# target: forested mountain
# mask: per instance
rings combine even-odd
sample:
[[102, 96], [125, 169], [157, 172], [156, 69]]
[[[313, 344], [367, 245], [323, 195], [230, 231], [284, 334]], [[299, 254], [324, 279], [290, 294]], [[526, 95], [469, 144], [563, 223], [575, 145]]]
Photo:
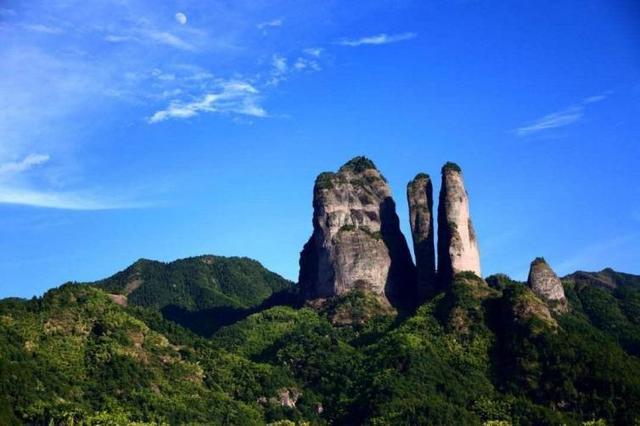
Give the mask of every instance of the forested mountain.
[[[502, 276], [487, 277], [488, 287], [472, 274], [458, 274], [452, 286], [415, 310], [394, 315], [369, 293], [355, 290], [322, 305], [301, 307], [281, 305], [258, 310], [206, 337], [164, 318], [158, 304], [122, 306], [107, 292], [122, 289], [123, 280], [102, 281], [96, 285], [67, 284], [33, 300], [6, 299], [0, 302], [0, 424], [126, 424], [132, 421], [154, 423], [259, 424], [286, 420], [319, 424], [481, 424], [499, 420], [505, 424], [579, 424], [597, 419], [608, 424], [634, 424], [640, 417], [640, 360], [638, 356], [640, 277], [607, 270], [596, 273], [578, 272], [562, 279], [570, 309], [566, 314], [549, 313], [542, 302], [527, 286]], [[177, 275], [191, 283], [203, 279], [196, 266]], [[225, 294], [241, 294], [229, 280]]]

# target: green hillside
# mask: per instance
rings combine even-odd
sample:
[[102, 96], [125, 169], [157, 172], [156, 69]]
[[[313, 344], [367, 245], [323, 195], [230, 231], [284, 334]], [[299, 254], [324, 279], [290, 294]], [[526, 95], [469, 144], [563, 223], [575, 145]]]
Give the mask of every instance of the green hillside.
[[111, 293], [126, 295], [129, 303], [134, 305], [161, 308], [171, 305], [193, 311], [224, 306], [239, 308], [246, 308], [258, 305], [274, 293], [291, 287], [291, 282], [266, 269], [258, 262], [249, 258], [210, 256], [199, 256], [166, 263], [142, 259], [111, 277], [93, 284]]
[[[288, 421], [300, 424], [563, 424], [637, 424], [640, 420], [640, 360], [638, 352], [640, 277], [606, 270], [599, 273], [575, 273], [563, 279], [570, 306], [569, 314], [553, 315], [529, 289], [503, 275], [489, 278], [490, 288], [471, 273], [458, 274], [451, 287], [411, 313], [398, 316], [378, 304], [366, 293], [354, 292], [311, 307], [273, 306], [268, 308], [233, 280], [211, 284], [221, 276], [204, 274], [213, 266], [195, 258], [168, 264], [144, 261], [95, 286], [68, 284], [32, 300], [6, 299], [0, 302], [0, 424], [120, 425], [135, 422], [178, 424], [261, 424]], [[188, 288], [207, 287], [252, 308], [242, 317], [205, 338], [166, 318], [162, 310], [171, 304], [207, 311], [198, 299], [179, 296], [175, 301], [161, 289], [173, 288], [169, 283]], [[144, 283], [129, 294], [127, 307], [114, 302], [113, 292], [124, 294], [133, 272], [144, 278]], [[261, 296], [288, 286], [288, 282], [275, 280]], [[145, 290], [148, 300], [130, 297], [146, 285], [162, 293]]]

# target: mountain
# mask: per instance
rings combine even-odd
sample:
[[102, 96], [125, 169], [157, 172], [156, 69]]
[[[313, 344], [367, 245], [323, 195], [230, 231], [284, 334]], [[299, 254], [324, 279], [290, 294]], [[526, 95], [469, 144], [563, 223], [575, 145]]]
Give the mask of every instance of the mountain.
[[212, 256], [208, 255], [177, 260], [169, 263], [141, 259], [126, 269], [106, 279], [91, 284], [114, 294], [125, 296], [127, 303], [139, 306], [151, 306], [157, 308], [163, 308], [171, 305], [190, 310], [198, 310], [224, 306], [246, 308], [257, 305], [275, 293], [290, 288], [293, 283], [266, 269], [258, 262], [248, 258]]
[[[633, 307], [640, 293], [640, 276], [610, 272], [624, 278], [613, 282], [626, 293], [619, 293], [568, 277], [562, 278], [570, 309], [566, 314], [552, 313], [530, 288], [505, 277], [487, 277], [488, 285], [473, 274], [458, 274], [451, 286], [403, 318], [378, 310], [368, 293], [358, 290], [334, 298], [321, 308], [278, 306], [260, 310], [216, 331], [209, 339], [200, 336], [165, 318], [154, 307], [120, 306], [101, 288], [70, 283], [32, 300], [6, 299], [0, 302], [0, 424], [73, 424], [127, 424], [134, 421], [156, 423], [259, 424], [286, 420], [321, 424], [480, 424], [497, 420], [507, 424], [575, 424], [596, 419], [611, 424], [633, 424], [640, 416], [640, 359], [632, 338], [640, 329]], [[340, 322], [342, 312], [362, 316], [362, 321]]]
[[[251, 401], [254, 396], [241, 398], [244, 392], [252, 393], [270, 392], [258, 382], [274, 373], [270, 367], [256, 364], [219, 350], [177, 326], [147, 312], [146, 323], [139, 318], [141, 313], [114, 303], [106, 292], [86, 285], [69, 284], [50, 291], [41, 298], [30, 300], [3, 300], [0, 305], [0, 424], [110, 424], [119, 425], [137, 421], [178, 424], [188, 422], [209, 423], [213, 418], [229, 424], [255, 424], [261, 422], [262, 414]], [[149, 323], [164, 329], [164, 333], [153, 330]]]
[[107, 291], [115, 303], [158, 309], [165, 318], [178, 323], [201, 335], [209, 336], [219, 328], [245, 317], [256, 311], [275, 304], [290, 303], [296, 298], [293, 283], [266, 269], [257, 261], [248, 258], [215, 256], [207, 255], [182, 259], [167, 263], [143, 259], [139, 260], [129, 267], [104, 280], [88, 284]]
[[[372, 161], [358, 156], [333, 173], [319, 175], [314, 188], [313, 233], [301, 253], [300, 283], [296, 286], [250, 259], [201, 256], [166, 263], [142, 260], [109, 278], [93, 283], [69, 283], [31, 300], [9, 299], [0, 300], [0, 424], [111, 425], [137, 424], [312, 425], [462, 424], [475, 425], [624, 425], [640, 423], [640, 276], [606, 270], [558, 276], [542, 256], [531, 261], [527, 283], [517, 282], [503, 274], [480, 277], [479, 250], [460, 167], [449, 162], [443, 168], [437, 223], [434, 219], [429, 175], [419, 173], [407, 188], [412, 236], [419, 262], [412, 264], [387, 183]], [[438, 239], [439, 270], [435, 270], [435, 235]]]

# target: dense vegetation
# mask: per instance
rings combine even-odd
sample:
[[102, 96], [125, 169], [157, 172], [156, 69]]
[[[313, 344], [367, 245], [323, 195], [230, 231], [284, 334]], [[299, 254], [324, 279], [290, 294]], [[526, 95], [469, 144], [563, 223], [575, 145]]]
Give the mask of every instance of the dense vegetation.
[[361, 173], [369, 169], [377, 169], [373, 161], [366, 157], [362, 156], [358, 156], [353, 158], [343, 165], [340, 170], [345, 170], [349, 169], [354, 173]]
[[[413, 311], [397, 314], [365, 292], [357, 291], [312, 307], [265, 303], [273, 293], [287, 288], [287, 283], [276, 284], [256, 297], [233, 285], [236, 277], [266, 277], [261, 273], [253, 275], [240, 266], [215, 268], [196, 257], [182, 264], [140, 264], [96, 285], [68, 284], [31, 300], [6, 299], [0, 302], [0, 424], [127, 424], [133, 422], [161, 423], [254, 424], [284, 422], [320, 424], [581, 424], [594, 421], [603, 424], [637, 424], [640, 420], [640, 359], [638, 355], [640, 328], [640, 277], [606, 270], [596, 274], [578, 273], [563, 279], [571, 310], [567, 315], [554, 316], [528, 288], [501, 275], [488, 278], [489, 287], [471, 273], [459, 274], [449, 289]], [[216, 321], [225, 298], [215, 299], [216, 305], [203, 305], [188, 292], [171, 292], [172, 284], [186, 288], [197, 282], [230, 298], [228, 307], [246, 310], [229, 325], [212, 331], [168, 320], [165, 307], [172, 303], [202, 315], [201, 321]], [[143, 278], [137, 289], [143, 289], [150, 281], [159, 294], [145, 293], [135, 300], [131, 291], [128, 307], [115, 304], [108, 292], [125, 294], [132, 275]], [[220, 269], [235, 275], [222, 284]], [[257, 283], [238, 280], [239, 287]], [[216, 286], [207, 274], [215, 272]]]
[[259, 262], [246, 258], [211, 256], [200, 256], [166, 263], [142, 259], [123, 271], [95, 284], [108, 292], [127, 295], [129, 303], [141, 306], [149, 306], [160, 308], [172, 305], [191, 310], [206, 309], [224, 306], [239, 308], [246, 308], [260, 304], [272, 294], [289, 288], [293, 283], [266, 269]]

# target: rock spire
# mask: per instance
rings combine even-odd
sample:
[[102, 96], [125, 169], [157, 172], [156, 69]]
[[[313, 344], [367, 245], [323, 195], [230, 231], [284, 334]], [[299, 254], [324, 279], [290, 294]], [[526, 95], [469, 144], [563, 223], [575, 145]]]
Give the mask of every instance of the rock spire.
[[315, 181], [313, 200], [313, 233], [301, 252], [299, 282], [302, 296], [307, 299], [325, 298], [346, 293], [357, 288], [373, 293], [394, 304], [415, 300], [415, 270], [406, 241], [400, 230], [399, 221], [389, 186], [372, 161], [364, 157], [356, 157], [342, 166], [337, 173], [327, 172], [320, 174]]
[[419, 173], [407, 186], [407, 195], [414, 252], [416, 261], [417, 281], [417, 291], [419, 300], [423, 300], [435, 294], [437, 290], [436, 281], [436, 271], [434, 237], [433, 192], [430, 176], [424, 173]]
[[544, 301], [548, 303], [553, 311], [560, 313], [568, 311], [568, 304], [561, 281], [545, 260], [544, 258], [538, 257], [531, 263], [528, 277], [527, 284], [536, 295]]
[[442, 169], [442, 181], [439, 198], [438, 215], [438, 273], [439, 281], [445, 285], [452, 282], [453, 276], [459, 272], [470, 271], [480, 277], [481, 273], [478, 243], [469, 212], [469, 201], [460, 167], [454, 163], [447, 162]]

